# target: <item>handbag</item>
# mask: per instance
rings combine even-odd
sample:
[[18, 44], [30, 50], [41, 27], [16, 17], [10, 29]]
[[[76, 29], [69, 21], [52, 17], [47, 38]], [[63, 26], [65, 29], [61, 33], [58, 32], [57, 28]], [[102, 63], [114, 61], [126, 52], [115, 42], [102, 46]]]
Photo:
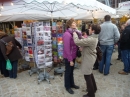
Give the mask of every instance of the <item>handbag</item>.
[[81, 51], [79, 50], [79, 46], [77, 52], [77, 57], [81, 57]]
[[6, 69], [8, 70], [12, 70], [12, 66], [10, 60], [7, 60], [6, 63]]
[[97, 52], [96, 55], [97, 53], [97, 60], [100, 61], [102, 60], [103, 54], [100, 47], [99, 46], [98, 44], [96, 48]]

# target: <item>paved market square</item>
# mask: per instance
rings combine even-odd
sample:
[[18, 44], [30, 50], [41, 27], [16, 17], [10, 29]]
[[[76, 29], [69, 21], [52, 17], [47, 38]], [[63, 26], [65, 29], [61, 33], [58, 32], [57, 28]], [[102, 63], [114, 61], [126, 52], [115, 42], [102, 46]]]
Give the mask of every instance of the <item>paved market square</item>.
[[[0, 97], [83, 97], [81, 96], [87, 93], [85, 92], [86, 86], [84, 78], [79, 69], [75, 69], [74, 73], [75, 83], [81, 87], [79, 88], [81, 89], [77, 90], [74, 89], [75, 94], [74, 95], [67, 93], [64, 87], [64, 76], [62, 76], [56, 75], [54, 81], [52, 78], [51, 83], [52, 84], [49, 84], [45, 81], [41, 82], [38, 86], [37, 81], [37, 74], [34, 74], [30, 77], [27, 71], [25, 71], [21, 73], [18, 74], [18, 78], [16, 79], [4, 78], [0, 78]], [[104, 75], [99, 73], [98, 70], [94, 71], [93, 71], [97, 85], [98, 89], [96, 93], [96, 97], [130, 97], [130, 74], [128, 75], [122, 75], [118, 74], [118, 70], [119, 72], [122, 68], [123, 70], [123, 63], [120, 61], [116, 60], [117, 58], [117, 52], [114, 52], [112, 57], [112, 61], [111, 63], [113, 64], [110, 69], [110, 73], [108, 76], [104, 76]], [[50, 74], [53, 75], [53, 69]]]

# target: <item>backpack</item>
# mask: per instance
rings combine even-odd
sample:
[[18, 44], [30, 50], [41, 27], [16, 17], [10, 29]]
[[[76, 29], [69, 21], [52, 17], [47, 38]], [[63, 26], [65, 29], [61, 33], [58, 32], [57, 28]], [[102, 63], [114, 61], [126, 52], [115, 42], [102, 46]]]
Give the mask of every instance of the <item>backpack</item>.
[[7, 42], [9, 43], [5, 42], [2, 38], [1, 41], [5, 44], [6, 48], [6, 55], [9, 55], [13, 49], [14, 45], [12, 41]]

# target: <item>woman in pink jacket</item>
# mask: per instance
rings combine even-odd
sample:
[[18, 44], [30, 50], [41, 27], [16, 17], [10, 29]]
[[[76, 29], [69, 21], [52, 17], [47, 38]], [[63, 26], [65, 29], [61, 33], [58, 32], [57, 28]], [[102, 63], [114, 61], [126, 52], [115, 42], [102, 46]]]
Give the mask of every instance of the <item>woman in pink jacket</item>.
[[74, 42], [73, 37], [73, 32], [77, 32], [79, 36], [80, 35], [82, 34], [77, 30], [76, 31], [76, 27], [77, 29], [76, 24], [74, 19], [71, 19], [67, 21], [67, 29], [63, 36], [63, 40], [64, 46], [63, 55], [65, 62], [65, 87], [67, 91], [71, 94], [74, 94], [74, 92], [71, 88], [79, 89], [79, 87], [75, 85], [74, 80], [73, 74], [75, 59], [77, 56], [76, 56], [78, 48]]

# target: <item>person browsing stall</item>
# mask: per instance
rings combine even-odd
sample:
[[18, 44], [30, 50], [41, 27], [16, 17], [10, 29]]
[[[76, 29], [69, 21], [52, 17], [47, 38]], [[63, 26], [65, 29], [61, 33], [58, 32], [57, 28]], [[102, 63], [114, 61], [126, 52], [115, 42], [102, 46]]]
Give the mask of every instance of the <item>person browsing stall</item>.
[[82, 56], [81, 61], [82, 59], [81, 68], [81, 72], [83, 73], [87, 86], [87, 88], [88, 94], [87, 94], [82, 97], [95, 97], [95, 93], [97, 89], [96, 83], [92, 72], [94, 63], [95, 63], [97, 57], [96, 53], [96, 49], [98, 42], [98, 35], [100, 32], [100, 28], [101, 30], [100, 26], [96, 25], [92, 24], [94, 25], [91, 25], [89, 31], [89, 35], [88, 37], [83, 39], [79, 39], [77, 34], [75, 31], [73, 34], [74, 43], [79, 46], [82, 46], [83, 50], [82, 48]]
[[63, 55], [65, 62], [65, 75], [64, 82], [66, 90], [71, 94], [74, 94], [74, 92], [71, 88], [79, 89], [79, 86], [76, 86], [74, 82], [74, 78], [73, 73], [74, 69], [75, 57], [76, 59], [77, 55], [76, 56], [78, 48], [74, 42], [73, 37], [73, 33], [74, 29], [80, 36], [82, 34], [78, 31], [77, 30], [76, 24], [74, 19], [71, 19], [67, 21], [67, 27], [66, 31], [63, 36], [63, 47], [64, 47], [63, 51]]

